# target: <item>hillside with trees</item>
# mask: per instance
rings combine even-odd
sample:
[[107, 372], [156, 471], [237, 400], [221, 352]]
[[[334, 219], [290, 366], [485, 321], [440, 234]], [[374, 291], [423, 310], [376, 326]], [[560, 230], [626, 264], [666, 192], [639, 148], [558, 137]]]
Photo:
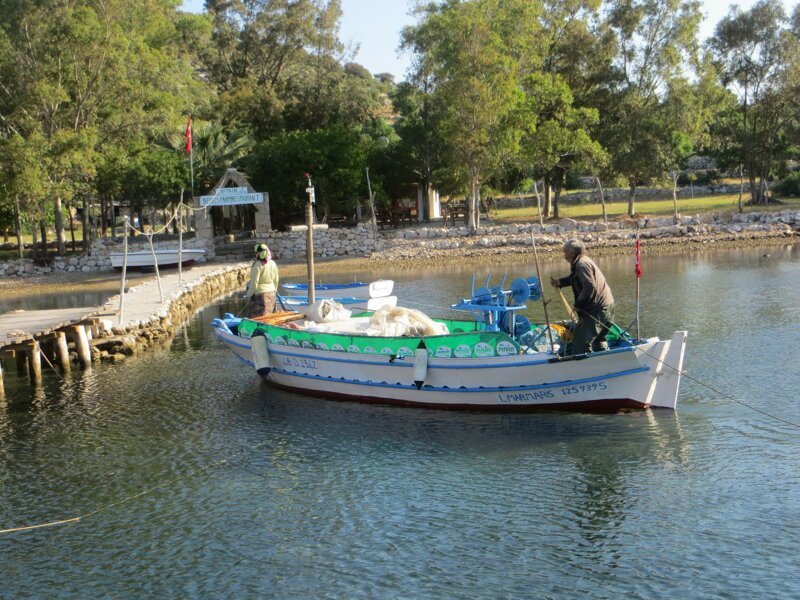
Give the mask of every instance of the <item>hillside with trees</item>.
[[[589, 176], [600, 185], [627, 188], [629, 215], [636, 213], [637, 188], [655, 185], [677, 187], [693, 155], [711, 156], [722, 171], [749, 182], [749, 203], [767, 203], [775, 185], [784, 193], [798, 193], [797, 153], [800, 140], [797, 99], [800, 94], [800, 8], [786, 14], [780, 0], [762, 0], [747, 11], [732, 7], [708, 41], [699, 40], [700, 4], [693, 0], [445, 0], [418, 4], [415, 23], [403, 31], [402, 46], [414, 58], [407, 74], [372, 73], [352, 60], [352, 54], [339, 37], [341, 10], [339, 0], [207, 0], [204, 14], [182, 13], [174, 0], [0, 0], [0, 197], [0, 230], [45, 242], [53, 235], [59, 255], [66, 253], [80, 215], [84, 238], [94, 229], [103, 236], [117, 226], [115, 206], [124, 205], [141, 214], [174, 208], [183, 196], [204, 194], [229, 166], [246, 174], [257, 189], [269, 192], [274, 226], [301, 221], [307, 172], [312, 174], [317, 191], [317, 219], [354, 212], [372, 192], [379, 211], [417, 188], [468, 199], [468, 225], [474, 232], [480, 228], [480, 202], [489, 189], [494, 193], [542, 191], [544, 217], [558, 217], [561, 193], [577, 176]], [[194, 190], [182, 139], [188, 117], [194, 121]]]

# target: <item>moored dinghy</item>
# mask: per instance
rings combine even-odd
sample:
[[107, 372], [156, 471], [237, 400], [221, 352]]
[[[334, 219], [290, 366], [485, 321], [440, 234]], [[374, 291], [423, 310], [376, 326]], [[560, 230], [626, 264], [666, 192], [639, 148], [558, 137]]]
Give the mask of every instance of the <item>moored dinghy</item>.
[[[391, 295], [394, 284], [393, 280], [378, 280], [371, 282], [358, 282], [323, 284], [314, 284], [315, 298], [379, 298]], [[308, 283], [285, 283], [280, 286], [292, 295], [308, 297]]]
[[[204, 256], [206, 250], [198, 249], [183, 249], [179, 256], [179, 249], [160, 249], [155, 251], [156, 259], [159, 268], [172, 268], [177, 267], [179, 262], [183, 266], [187, 266], [192, 264]], [[153, 268], [156, 264], [153, 259], [153, 252], [148, 250], [144, 251], [128, 252], [126, 269], [144, 269]], [[121, 270], [125, 259], [125, 253], [111, 253], [110, 256], [112, 267], [117, 270]]]
[[[374, 312], [386, 306], [392, 307], [397, 305], [397, 296], [386, 296], [377, 298], [322, 298], [337, 302], [341, 304], [346, 308], [352, 311], [369, 311]], [[301, 312], [306, 312], [309, 306], [308, 298], [304, 296], [282, 296], [279, 297], [279, 303], [287, 309], [291, 309]]]
[[656, 407], [675, 408], [685, 347], [686, 331], [676, 331], [668, 341], [654, 338], [633, 341], [616, 327], [609, 335], [610, 350], [584, 355], [566, 357], [558, 355], [559, 343], [548, 343], [547, 327], [531, 325], [526, 318], [519, 315], [529, 297], [537, 299], [541, 292], [537, 278], [515, 280], [510, 290], [483, 288], [453, 307], [473, 313], [474, 320], [431, 320], [417, 311], [399, 308], [385, 308], [371, 315], [356, 315], [347, 319], [324, 323], [294, 321], [285, 326], [228, 317], [214, 321], [215, 333], [242, 361], [256, 367], [257, 372], [280, 387], [326, 397], [423, 407], [494, 410], [520, 410], [538, 408], [610, 409], [621, 407]]

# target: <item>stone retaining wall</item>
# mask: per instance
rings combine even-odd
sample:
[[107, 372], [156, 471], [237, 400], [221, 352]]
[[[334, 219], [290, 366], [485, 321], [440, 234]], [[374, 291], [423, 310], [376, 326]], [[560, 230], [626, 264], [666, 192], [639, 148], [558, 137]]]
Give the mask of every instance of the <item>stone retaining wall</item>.
[[[101, 337], [93, 339], [91, 351], [93, 361], [118, 362], [154, 346], [168, 342], [174, 335], [176, 327], [189, 320], [191, 316], [217, 299], [228, 295], [242, 288], [248, 279], [249, 273], [247, 268], [237, 267], [223, 267], [200, 280], [185, 285], [179, 290], [166, 299], [163, 307], [160, 312], [143, 321], [130, 323], [123, 327], [110, 323]], [[119, 295], [109, 299], [106, 304], [111, 311], [119, 305]]]
[[[779, 212], [732, 214], [707, 213], [691, 216], [679, 216], [676, 222], [672, 216], [649, 217], [609, 221], [607, 225], [601, 221], [579, 221], [566, 218], [554, 223], [538, 224], [483, 225], [477, 235], [471, 235], [467, 227], [448, 227], [442, 223], [375, 232], [368, 224], [353, 228], [314, 230], [315, 256], [323, 258], [344, 257], [371, 257], [375, 258], [412, 255], [421, 256], [436, 250], [450, 250], [468, 247], [492, 247], [530, 244], [530, 231], [559, 240], [575, 234], [587, 241], [595, 239], [623, 240], [634, 238], [638, 229], [643, 238], [673, 238], [680, 239], [733, 233], [757, 237], [767, 235], [777, 236], [800, 229], [800, 210], [788, 210]], [[267, 235], [213, 248], [211, 242], [187, 238], [186, 248], [206, 248], [207, 257], [214, 263], [251, 260], [253, 244], [257, 241], [265, 240], [278, 262], [288, 263], [305, 261], [306, 231], [286, 232], [273, 231]], [[92, 256], [57, 258], [51, 267], [38, 267], [29, 259], [0, 262], [0, 276], [22, 276], [46, 274], [55, 271], [98, 271], [111, 269], [109, 253], [122, 249], [118, 242], [108, 238], [95, 242]], [[132, 250], [146, 248], [146, 238], [130, 238]], [[176, 241], [158, 241], [157, 247], [175, 248]]]
[[427, 257], [440, 251], [483, 249], [507, 247], [530, 247], [532, 230], [537, 236], [537, 245], [559, 245], [572, 236], [600, 245], [617, 243], [635, 238], [638, 231], [643, 239], [670, 239], [677, 242], [686, 239], [712, 239], [719, 236], [734, 236], [754, 238], [795, 235], [800, 229], [800, 210], [776, 213], [751, 213], [727, 215], [708, 213], [692, 216], [679, 216], [677, 223], [673, 217], [660, 217], [611, 221], [607, 225], [601, 221], [586, 222], [565, 218], [556, 223], [540, 224], [517, 224], [482, 227], [477, 235], [471, 235], [467, 227], [449, 228], [438, 226], [398, 230], [388, 234], [391, 238], [385, 250], [372, 255], [376, 259], [398, 260]]

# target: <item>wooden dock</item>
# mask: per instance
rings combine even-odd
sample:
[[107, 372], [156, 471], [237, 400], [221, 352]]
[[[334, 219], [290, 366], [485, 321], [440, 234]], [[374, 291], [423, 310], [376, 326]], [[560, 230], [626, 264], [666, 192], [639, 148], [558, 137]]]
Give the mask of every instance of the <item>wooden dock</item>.
[[[24, 310], [13, 311], [0, 315], [0, 358], [15, 358], [19, 372], [26, 373], [35, 384], [40, 384], [42, 376], [42, 355], [46, 356], [46, 362], [65, 371], [70, 370], [69, 338], [73, 341], [80, 365], [86, 367], [92, 363], [89, 342], [92, 337], [92, 330], [101, 318], [112, 318], [107, 309], [96, 307], [73, 308], [28, 311]], [[0, 362], [0, 398], [4, 395], [2, 362]]]

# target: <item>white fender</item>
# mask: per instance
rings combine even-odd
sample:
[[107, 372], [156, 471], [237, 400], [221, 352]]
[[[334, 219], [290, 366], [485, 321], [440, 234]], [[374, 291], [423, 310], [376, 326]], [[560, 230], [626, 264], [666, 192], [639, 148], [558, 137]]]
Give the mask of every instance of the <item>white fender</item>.
[[271, 370], [267, 339], [262, 333], [257, 333], [250, 338], [250, 340], [256, 372], [263, 377], [267, 376]]
[[415, 352], [414, 363], [414, 382], [418, 390], [423, 386], [427, 371], [428, 359], [428, 351], [423, 340], [419, 345]]

